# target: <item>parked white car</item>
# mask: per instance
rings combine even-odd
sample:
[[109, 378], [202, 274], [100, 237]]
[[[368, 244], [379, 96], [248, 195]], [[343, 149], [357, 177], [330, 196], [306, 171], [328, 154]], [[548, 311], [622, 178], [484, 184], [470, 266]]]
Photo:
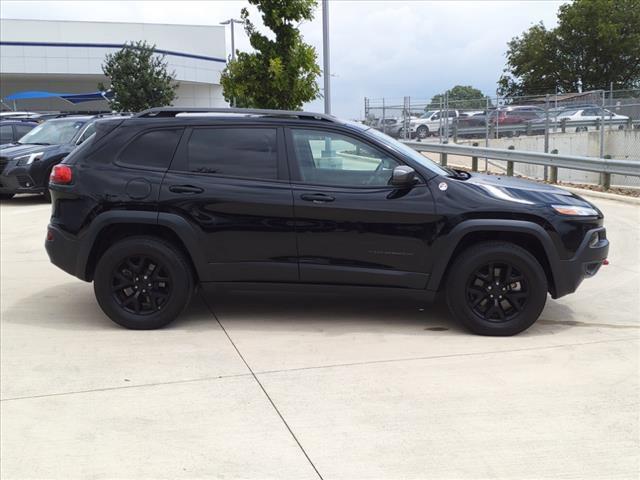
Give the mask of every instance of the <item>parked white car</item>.
[[[426, 112], [419, 117], [410, 121], [409, 125], [411, 137], [425, 138], [430, 135], [438, 135], [440, 128], [445, 128], [446, 119], [444, 116], [448, 112], [439, 110], [434, 110]], [[454, 120], [460, 116], [458, 110], [449, 110], [448, 113], [450, 129], [451, 131]]]
[[593, 125], [585, 126], [576, 126], [576, 132], [594, 130], [596, 130], [596, 122], [600, 120], [604, 113], [605, 120], [605, 124], [611, 120], [616, 120], [625, 121], [630, 118], [626, 116], [617, 114], [601, 107], [594, 106], [592, 107], [584, 107], [573, 109], [570, 108], [560, 111], [555, 118], [555, 122], [565, 121], [569, 126], [572, 122], [587, 121], [594, 122]]

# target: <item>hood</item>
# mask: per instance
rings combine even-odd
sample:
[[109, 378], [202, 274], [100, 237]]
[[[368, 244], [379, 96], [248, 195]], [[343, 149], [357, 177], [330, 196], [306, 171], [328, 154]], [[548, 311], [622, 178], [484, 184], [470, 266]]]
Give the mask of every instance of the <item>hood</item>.
[[44, 152], [46, 155], [56, 153], [61, 149], [62, 145], [42, 145], [24, 144], [24, 145], [13, 143], [15, 144], [4, 144], [0, 150], [0, 156], [5, 157], [10, 159], [38, 152]]
[[593, 207], [592, 204], [575, 194], [555, 186], [507, 176], [497, 175], [473, 174], [470, 178], [464, 181], [467, 184], [472, 185], [497, 198], [511, 201], [525, 205], [544, 204], [550, 205], [554, 204], [575, 205]]

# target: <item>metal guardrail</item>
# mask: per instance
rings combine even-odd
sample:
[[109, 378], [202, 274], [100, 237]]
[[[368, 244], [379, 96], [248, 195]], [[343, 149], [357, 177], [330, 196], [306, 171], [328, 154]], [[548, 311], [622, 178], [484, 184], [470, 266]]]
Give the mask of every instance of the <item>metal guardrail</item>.
[[640, 160], [616, 159], [561, 155], [557, 154], [481, 147], [443, 143], [435, 143], [411, 141], [405, 141], [404, 143], [417, 151], [433, 153], [444, 155], [456, 155], [497, 160], [518, 163], [524, 163], [576, 170], [595, 172], [607, 174], [615, 174], [635, 176], [640, 176]]

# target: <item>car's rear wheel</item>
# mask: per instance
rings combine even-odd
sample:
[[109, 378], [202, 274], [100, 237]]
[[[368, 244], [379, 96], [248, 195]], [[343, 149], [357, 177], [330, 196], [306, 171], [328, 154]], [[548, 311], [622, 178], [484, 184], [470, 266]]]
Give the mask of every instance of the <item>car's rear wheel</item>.
[[429, 134], [429, 129], [426, 125], [417, 126], [416, 133], [419, 139], [426, 139]]
[[182, 253], [170, 243], [154, 237], [131, 237], [117, 242], [102, 255], [96, 267], [94, 278], [94, 291], [99, 304], [103, 311], [116, 323], [130, 329], [155, 329], [165, 326], [179, 316], [189, 303], [194, 289], [194, 281], [189, 263]]
[[454, 262], [448, 276], [446, 288], [447, 303], [455, 318], [470, 330], [476, 334], [504, 336], [516, 334], [528, 328], [537, 320], [545, 305], [547, 292], [547, 280], [543, 268], [533, 255], [526, 250], [514, 244], [505, 242], [483, 242], [464, 251]]

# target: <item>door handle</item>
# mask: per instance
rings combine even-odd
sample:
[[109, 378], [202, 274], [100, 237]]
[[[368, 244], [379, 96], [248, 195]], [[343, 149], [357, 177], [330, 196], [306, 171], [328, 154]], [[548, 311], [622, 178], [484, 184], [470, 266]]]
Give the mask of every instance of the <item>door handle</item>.
[[196, 194], [201, 193], [205, 190], [202, 188], [189, 185], [173, 185], [169, 187], [169, 191], [173, 192], [173, 193]]
[[336, 199], [334, 197], [326, 194], [320, 193], [313, 194], [302, 194], [300, 198], [306, 201], [310, 201], [314, 203], [325, 203], [332, 202]]

